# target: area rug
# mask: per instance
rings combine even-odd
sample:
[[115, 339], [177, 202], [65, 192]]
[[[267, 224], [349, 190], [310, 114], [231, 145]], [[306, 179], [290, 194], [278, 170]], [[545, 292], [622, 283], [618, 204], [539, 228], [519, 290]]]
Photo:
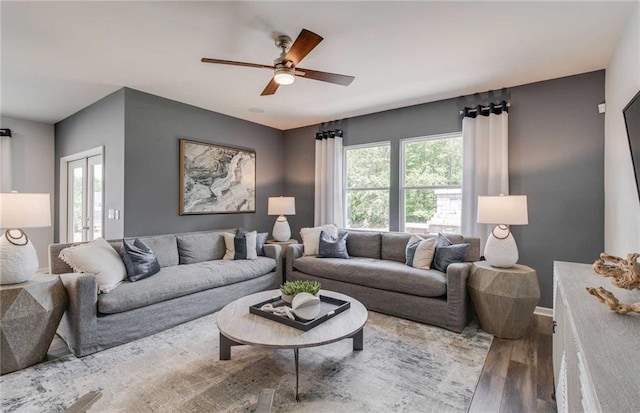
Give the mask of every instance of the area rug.
[[252, 412], [262, 389], [275, 388], [274, 412], [466, 412], [469, 406], [493, 337], [479, 329], [477, 323], [472, 323], [460, 334], [418, 323], [370, 312], [364, 335], [364, 351], [352, 352], [352, 340], [346, 340], [325, 346], [300, 350], [300, 402], [295, 401], [295, 374], [293, 350], [272, 350], [247, 346], [232, 347], [232, 360], [220, 361], [218, 355], [218, 332], [215, 321], [217, 314], [210, 315], [143, 339], [81, 358], [70, 355], [0, 377], [1, 407], [3, 412], [60, 412], [90, 391], [102, 390], [102, 397], [88, 412]]

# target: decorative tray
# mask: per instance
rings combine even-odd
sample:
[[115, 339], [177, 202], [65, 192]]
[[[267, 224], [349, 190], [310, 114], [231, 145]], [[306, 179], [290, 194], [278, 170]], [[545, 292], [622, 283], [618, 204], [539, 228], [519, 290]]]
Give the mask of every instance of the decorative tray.
[[307, 331], [343, 312], [350, 308], [350, 302], [327, 296], [319, 295], [320, 301], [320, 313], [314, 320], [306, 321], [299, 319], [291, 320], [285, 316], [281, 316], [261, 310], [261, 307], [266, 304], [272, 304], [273, 307], [288, 306], [279, 296], [256, 304], [249, 307], [250, 313], [293, 327], [300, 330]]

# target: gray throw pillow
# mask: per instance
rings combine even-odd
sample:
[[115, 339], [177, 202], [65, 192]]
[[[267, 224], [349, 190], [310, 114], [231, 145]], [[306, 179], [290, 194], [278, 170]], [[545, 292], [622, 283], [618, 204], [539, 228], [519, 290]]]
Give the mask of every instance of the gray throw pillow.
[[319, 242], [319, 251], [318, 258], [338, 258], [349, 259], [346, 243], [348, 232], [344, 231], [340, 231], [337, 238], [334, 238], [329, 234], [321, 230]]
[[267, 240], [268, 236], [269, 233], [257, 233], [256, 244], [256, 251], [258, 256], [265, 256], [264, 250], [263, 248]]
[[435, 257], [434, 258], [432, 267], [437, 270], [442, 272], [446, 272], [448, 266], [453, 263], [465, 262], [467, 252], [470, 248], [470, 244], [467, 243], [448, 245], [440, 247], [436, 247]]
[[247, 248], [246, 235], [249, 231], [239, 227], [234, 238], [234, 245], [235, 251], [234, 260], [247, 259]]
[[137, 238], [131, 243], [123, 238], [122, 247], [119, 251], [126, 269], [129, 281], [134, 282], [152, 276], [160, 271], [160, 267], [158, 261], [150, 247]]

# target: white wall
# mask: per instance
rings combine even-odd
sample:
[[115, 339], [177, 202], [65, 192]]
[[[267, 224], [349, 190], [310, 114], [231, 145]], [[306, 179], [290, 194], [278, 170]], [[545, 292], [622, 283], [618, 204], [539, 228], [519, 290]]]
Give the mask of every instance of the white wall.
[[[12, 130], [13, 138], [2, 137], [0, 175], [0, 192], [7, 192], [15, 190], [20, 192], [49, 193], [52, 201], [51, 211], [53, 223], [54, 175], [54, 125], [2, 116], [0, 120], [1, 128], [8, 128]], [[49, 244], [53, 243], [53, 226], [46, 228], [29, 228], [25, 230], [37, 251], [40, 267], [48, 268], [47, 250]]]
[[605, 125], [605, 252], [625, 257], [628, 252], [640, 252], [640, 203], [637, 193], [629, 145], [622, 110], [630, 100], [640, 89], [640, 5], [637, 5], [635, 11], [630, 17], [616, 50], [606, 70], [605, 87], [606, 106]]

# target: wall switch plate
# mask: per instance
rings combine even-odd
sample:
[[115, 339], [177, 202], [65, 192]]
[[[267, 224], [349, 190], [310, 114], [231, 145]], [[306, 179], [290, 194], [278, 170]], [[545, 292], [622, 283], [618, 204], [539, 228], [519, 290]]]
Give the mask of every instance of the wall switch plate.
[[116, 209], [114, 215], [115, 215], [114, 218], [115, 220], [119, 220], [120, 218], [120, 210]]
[[107, 218], [110, 219], [114, 219], [115, 213], [114, 214], [114, 209], [108, 209], [108, 211]]

